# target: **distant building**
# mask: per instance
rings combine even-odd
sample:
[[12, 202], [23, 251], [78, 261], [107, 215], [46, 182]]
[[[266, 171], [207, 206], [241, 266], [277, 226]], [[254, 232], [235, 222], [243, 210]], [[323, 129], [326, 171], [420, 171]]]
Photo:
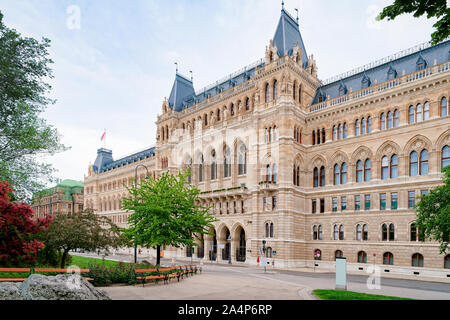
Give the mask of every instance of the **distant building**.
[[42, 217], [47, 214], [68, 214], [83, 211], [84, 195], [84, 190], [83, 181], [65, 180], [52, 188], [50, 188], [37, 193], [33, 196], [32, 205], [33, 210], [35, 213], [35, 217]]

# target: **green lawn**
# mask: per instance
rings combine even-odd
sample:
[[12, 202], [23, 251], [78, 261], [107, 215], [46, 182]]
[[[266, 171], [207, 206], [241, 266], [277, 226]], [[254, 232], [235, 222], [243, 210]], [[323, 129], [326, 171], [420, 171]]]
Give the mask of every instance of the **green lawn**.
[[[77, 266], [81, 268], [88, 268], [89, 263], [90, 264], [103, 265], [108, 267], [116, 265], [120, 263], [121, 262], [109, 260], [105, 260], [94, 258], [71, 255], [72, 259], [72, 260], [71, 264]], [[130, 263], [122, 262], [125, 264], [129, 264]]]
[[322, 300], [415, 300], [413, 299], [406, 298], [387, 296], [380, 295], [361, 293], [348, 291], [334, 290], [313, 290], [312, 293], [316, 296]]

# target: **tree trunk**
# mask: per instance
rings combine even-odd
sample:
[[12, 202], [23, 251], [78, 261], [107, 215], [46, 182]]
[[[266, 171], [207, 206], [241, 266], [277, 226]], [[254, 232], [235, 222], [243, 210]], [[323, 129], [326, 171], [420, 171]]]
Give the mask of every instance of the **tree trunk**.
[[68, 249], [64, 249], [61, 260], [61, 263], [60, 268], [64, 269], [65, 265], [65, 261], [69, 250]]
[[156, 263], [159, 267], [160, 263], [160, 250], [161, 246], [159, 245], [157, 245], [157, 258]]

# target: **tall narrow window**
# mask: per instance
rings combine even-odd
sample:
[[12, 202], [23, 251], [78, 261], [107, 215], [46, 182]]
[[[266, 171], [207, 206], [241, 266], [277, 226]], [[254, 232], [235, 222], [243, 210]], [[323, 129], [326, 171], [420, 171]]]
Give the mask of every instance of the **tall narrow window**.
[[418, 122], [422, 122], [423, 120], [422, 105], [420, 104], [417, 105], [416, 114], [416, 121]]
[[370, 159], [366, 159], [364, 169], [364, 178], [365, 182], [369, 182], [371, 179], [371, 161]]
[[395, 154], [391, 156], [390, 173], [390, 177], [393, 178], [393, 179], [398, 177], [398, 156]]
[[417, 176], [418, 174], [418, 156], [416, 151], [414, 151], [410, 153], [410, 161], [409, 170], [410, 176]]
[[398, 193], [391, 193], [391, 210], [397, 210], [398, 206]]
[[420, 175], [427, 175], [428, 173], [428, 151], [425, 149], [421, 151], [420, 158]]
[[269, 84], [267, 83], [265, 87], [265, 101], [266, 103], [269, 102], [270, 95], [269, 90]]
[[319, 176], [318, 169], [316, 166], [313, 171], [313, 187], [315, 188], [319, 186]]
[[245, 102], [246, 110], [247, 112], [250, 108], [250, 99], [248, 98], [246, 98], [246, 104]]
[[382, 113], [380, 116], [380, 130], [385, 130], [386, 128], [386, 118], [385, 113]]
[[343, 137], [344, 139], [347, 138], [348, 132], [347, 123], [344, 123], [343, 128]]
[[341, 165], [341, 184], [346, 184], [347, 182], [347, 166], [345, 162]]
[[384, 193], [382, 194], [380, 194], [380, 210], [386, 210], [386, 194]]
[[319, 128], [317, 131], [317, 144], [320, 144], [321, 143], [320, 130]]
[[337, 202], [337, 198], [332, 198], [332, 210], [333, 212], [337, 212], [338, 206]]
[[247, 173], [247, 159], [246, 148], [244, 144], [242, 144], [239, 149], [238, 168], [238, 175], [243, 175]]
[[409, 124], [413, 124], [415, 121], [415, 111], [413, 106], [410, 106], [409, 109]]
[[372, 120], [370, 116], [367, 118], [367, 133], [371, 133], [372, 125]]
[[356, 166], [356, 182], [363, 182], [363, 162], [360, 160], [358, 160]]
[[322, 225], [319, 225], [318, 230], [318, 239], [321, 240], [323, 239], [323, 230]]
[[360, 201], [361, 203], [360, 197], [359, 195], [355, 195], [355, 211], [359, 211], [361, 206], [360, 205]]
[[343, 128], [341, 124], [339, 124], [338, 127], [338, 138], [339, 140], [343, 139]]
[[312, 212], [313, 214], [317, 212], [317, 202], [314, 198], [312, 201]]
[[362, 240], [362, 226], [359, 224], [358, 223], [356, 230], [356, 240]]
[[360, 135], [360, 124], [359, 120], [356, 120], [355, 125], [355, 135], [358, 136]]
[[314, 224], [313, 231], [313, 240], [317, 240], [318, 238], [318, 227], [315, 225]]
[[415, 191], [409, 191], [408, 194], [408, 207], [409, 209], [413, 209], [415, 205]]
[[334, 240], [338, 240], [339, 238], [339, 229], [338, 225], [334, 225], [334, 227], [333, 234], [334, 234], [333, 238]]
[[338, 164], [335, 164], [334, 169], [334, 185], [339, 185], [340, 183], [340, 168]]
[[393, 125], [395, 129], [396, 128], [399, 126], [399, 113], [398, 109], [395, 109], [394, 114], [394, 121]]
[[342, 198], [341, 196], [341, 211], [345, 211], [347, 206], [347, 199], [344, 195]]
[[387, 114], [387, 128], [390, 129], [393, 127], [393, 115], [391, 111], [390, 110]]
[[267, 166], [266, 164], [266, 181], [271, 181], [271, 168], [269, 163]]
[[361, 133], [362, 135], [366, 134], [366, 122], [365, 118], [362, 118], [361, 123]]
[[371, 206], [371, 199], [370, 195], [365, 195], [365, 210], [370, 210]]
[[320, 169], [320, 186], [323, 187], [325, 186], [325, 168], [322, 166]]
[[313, 131], [312, 134], [312, 145], [315, 145], [315, 131]]
[[364, 241], [368, 240], [368, 226], [369, 225], [365, 224], [363, 226], [363, 239]]
[[217, 179], [217, 169], [216, 154], [214, 150], [213, 150], [211, 154], [211, 180], [213, 180]]
[[322, 143], [325, 143], [326, 139], [326, 135], [324, 127], [322, 130]]
[[445, 97], [443, 97], [441, 101], [441, 117], [447, 116], [448, 115], [447, 104], [447, 98]]
[[336, 125], [333, 125], [333, 141], [336, 141], [337, 139], [337, 129]]
[[277, 181], [277, 165], [275, 164], [273, 164], [272, 169], [272, 181], [275, 182]]
[[442, 151], [441, 160], [441, 164], [442, 168], [444, 168], [450, 165], [450, 147], [447, 145], [443, 147]]
[[381, 179], [383, 180], [387, 180], [389, 177], [389, 161], [387, 156], [384, 156], [381, 161]]
[[278, 97], [278, 84], [277, 80], [275, 80], [273, 86], [273, 98], [275, 101]]
[[227, 146], [224, 151], [224, 178], [230, 177], [231, 175], [231, 153], [229, 148]]
[[430, 109], [429, 102], [425, 102], [423, 111], [424, 119], [425, 120], [429, 120], [430, 118]]
[[339, 240], [344, 240], [344, 226], [342, 225], [340, 225], [339, 230]]

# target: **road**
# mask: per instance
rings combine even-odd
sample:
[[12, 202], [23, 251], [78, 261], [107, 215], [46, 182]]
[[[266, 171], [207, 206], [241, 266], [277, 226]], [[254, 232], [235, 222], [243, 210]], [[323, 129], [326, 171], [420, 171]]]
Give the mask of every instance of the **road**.
[[[105, 289], [114, 299], [222, 299], [248, 299], [252, 300], [271, 299], [310, 299], [314, 298], [308, 293], [314, 289], [334, 289], [335, 283], [335, 273], [318, 273], [281, 270], [271, 270], [265, 273], [262, 268], [243, 266], [215, 264], [204, 264], [202, 274], [184, 280], [177, 284], [173, 283], [161, 290], [152, 284], [146, 285], [145, 289], [139, 286], [129, 287], [114, 287]], [[367, 285], [368, 275], [347, 275], [347, 290], [367, 293], [418, 299], [441, 300], [450, 300], [450, 284], [444, 283], [402, 279], [380, 278], [380, 289], [369, 289]], [[106, 258], [114, 260], [131, 261], [132, 257], [124, 255], [114, 255]], [[171, 265], [170, 260], [164, 259], [162, 264]], [[186, 263], [189, 261], [180, 261], [176, 263]], [[95, 257], [93, 254], [83, 255]]]

